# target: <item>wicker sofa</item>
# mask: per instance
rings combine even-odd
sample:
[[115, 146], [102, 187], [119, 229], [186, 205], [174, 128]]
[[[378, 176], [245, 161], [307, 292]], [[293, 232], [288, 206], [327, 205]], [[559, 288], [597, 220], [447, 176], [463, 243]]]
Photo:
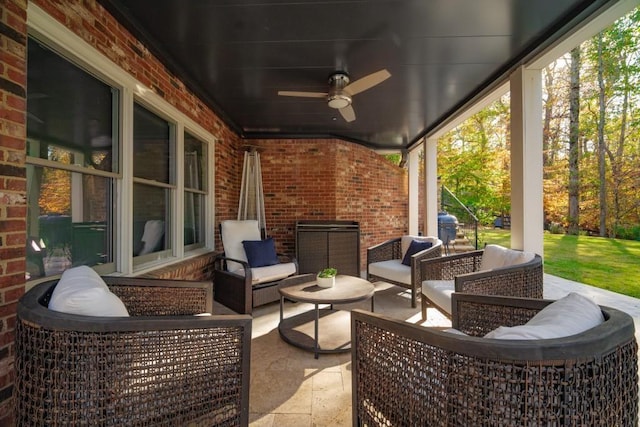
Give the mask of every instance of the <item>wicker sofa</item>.
[[381, 426], [402, 425], [454, 426], [638, 426], [638, 362], [633, 320], [629, 315], [611, 308], [600, 307], [605, 319], [603, 323], [584, 332], [562, 338], [538, 340], [503, 340], [483, 338], [484, 334], [502, 325], [516, 325], [524, 323], [551, 301], [544, 300], [453, 294], [453, 326], [470, 336], [451, 333], [440, 328], [427, 328], [360, 310], [352, 312], [352, 353], [353, 425]]
[[207, 426], [214, 425], [229, 426], [248, 425], [249, 378], [252, 318], [246, 315], [193, 315], [212, 312], [213, 288], [211, 282], [191, 282], [155, 279], [104, 277], [109, 290], [120, 298], [131, 317], [97, 317], [63, 313], [47, 309], [57, 280], [44, 282], [29, 290], [21, 299], [17, 307], [15, 392], [17, 424], [33, 426], [76, 425], [125, 426], [136, 425], [172, 426], [179, 425]]
[[479, 250], [445, 256], [438, 258], [422, 260], [420, 264], [422, 320], [426, 319], [428, 306], [433, 305], [446, 316], [451, 317], [451, 296], [452, 292], [492, 295], [498, 295], [541, 299], [543, 295], [543, 266], [542, 259], [538, 254], [509, 249], [496, 245], [487, 245], [483, 250]]
[[[411, 306], [416, 307], [421, 285], [420, 264], [421, 260], [441, 257], [443, 245], [441, 240], [435, 237], [406, 235], [401, 237], [391, 239], [367, 249], [367, 281], [379, 280], [411, 290]], [[413, 240], [432, 242], [431, 247], [411, 255], [409, 265], [402, 264], [403, 259]]]

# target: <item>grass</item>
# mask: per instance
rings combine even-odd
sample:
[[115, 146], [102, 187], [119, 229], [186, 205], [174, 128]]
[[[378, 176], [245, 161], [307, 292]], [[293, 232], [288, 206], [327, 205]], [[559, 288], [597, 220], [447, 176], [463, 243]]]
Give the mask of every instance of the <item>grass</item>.
[[[574, 236], [544, 233], [544, 272], [553, 275], [630, 296], [640, 298], [640, 241], [624, 240], [585, 236]], [[510, 247], [510, 230], [486, 229], [479, 232], [480, 247], [486, 243], [498, 244]]]

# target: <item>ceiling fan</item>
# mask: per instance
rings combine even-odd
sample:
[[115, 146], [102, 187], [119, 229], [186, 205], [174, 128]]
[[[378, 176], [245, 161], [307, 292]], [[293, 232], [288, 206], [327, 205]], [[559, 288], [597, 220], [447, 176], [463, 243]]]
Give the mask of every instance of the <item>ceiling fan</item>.
[[345, 121], [350, 122], [355, 120], [355, 112], [352, 106], [352, 97], [357, 94], [378, 85], [391, 76], [391, 75], [385, 68], [350, 83], [350, 77], [344, 72], [337, 72], [331, 75], [328, 80], [329, 88], [329, 92], [279, 91], [277, 95], [284, 96], [299, 97], [322, 98], [326, 98], [329, 107], [336, 109], [340, 112]]

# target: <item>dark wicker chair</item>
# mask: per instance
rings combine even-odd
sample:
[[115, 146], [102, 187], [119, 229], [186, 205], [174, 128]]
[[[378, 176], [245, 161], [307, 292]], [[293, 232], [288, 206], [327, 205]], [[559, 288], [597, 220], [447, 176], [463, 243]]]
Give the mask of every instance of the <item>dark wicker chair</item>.
[[251, 332], [252, 318], [245, 315], [192, 316], [199, 313], [212, 312], [212, 282], [191, 282], [151, 279], [104, 277], [109, 289], [121, 298], [132, 317], [97, 317], [73, 315], [49, 310], [47, 305], [57, 281], [48, 281], [36, 286], [25, 294], [18, 304], [16, 332], [16, 378], [15, 383], [16, 425], [25, 426], [97, 425], [104, 426], [174, 426], [178, 425], [209, 426], [248, 426]]
[[[246, 261], [231, 257], [223, 253], [215, 257], [214, 268], [215, 300], [219, 302], [237, 313], [248, 314], [252, 313], [253, 308], [269, 303], [279, 301], [280, 295], [278, 291], [281, 279], [285, 278], [286, 276], [273, 280], [255, 282], [252, 274], [252, 269]], [[295, 258], [282, 254], [277, 254], [281, 264], [293, 263], [296, 275], [298, 268]], [[228, 263], [236, 263], [241, 265], [242, 274], [228, 270]], [[253, 220], [256, 224], [256, 239], [260, 239], [260, 232], [257, 228], [257, 222]], [[223, 225], [221, 222], [220, 229], [224, 241]]]
[[375, 275], [370, 270], [371, 264], [393, 260], [400, 262], [403, 258], [402, 241], [402, 237], [391, 239], [367, 249], [367, 280], [372, 281], [378, 280], [411, 290], [411, 307], [417, 307], [417, 299], [420, 294], [421, 284], [422, 280], [420, 274], [420, 263], [423, 259], [440, 258], [442, 255], [443, 245], [441, 240], [434, 238], [434, 245], [430, 248], [420, 252], [412, 256], [410, 266], [405, 266], [410, 274], [410, 278], [405, 281], [394, 280], [394, 273]]
[[511, 326], [524, 323], [551, 301], [544, 300], [454, 294], [453, 326], [471, 336], [454, 334], [438, 328], [428, 328], [359, 310], [352, 312], [352, 354], [353, 426], [384, 426], [619, 426], [638, 427], [638, 361], [633, 319], [629, 315], [611, 308], [601, 307], [606, 320], [603, 324], [582, 333], [568, 337], [544, 340], [501, 340], [480, 338], [486, 333], [500, 325]]
[[[537, 254], [528, 262], [511, 266], [480, 271], [484, 250], [477, 250], [464, 253], [455, 254], [433, 259], [422, 260], [420, 264], [420, 274], [423, 282], [427, 280], [454, 280], [454, 292], [487, 295], [497, 295], [539, 299], [543, 298], [543, 267], [542, 258]], [[432, 305], [447, 316], [451, 317], [451, 307], [442, 302], [439, 304], [428, 296], [423, 290], [421, 297], [422, 319], [426, 319], [427, 306]], [[446, 303], [449, 303], [448, 297]]]

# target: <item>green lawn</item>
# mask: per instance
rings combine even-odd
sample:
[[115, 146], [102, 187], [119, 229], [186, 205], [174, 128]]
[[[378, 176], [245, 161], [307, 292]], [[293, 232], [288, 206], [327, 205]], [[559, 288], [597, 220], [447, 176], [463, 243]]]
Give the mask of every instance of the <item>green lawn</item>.
[[[640, 299], [640, 241], [635, 241], [583, 236], [574, 236], [544, 233], [544, 269], [546, 273], [635, 297]], [[480, 247], [487, 243], [499, 244], [510, 247], [510, 230], [486, 229], [481, 231], [479, 237]]]

